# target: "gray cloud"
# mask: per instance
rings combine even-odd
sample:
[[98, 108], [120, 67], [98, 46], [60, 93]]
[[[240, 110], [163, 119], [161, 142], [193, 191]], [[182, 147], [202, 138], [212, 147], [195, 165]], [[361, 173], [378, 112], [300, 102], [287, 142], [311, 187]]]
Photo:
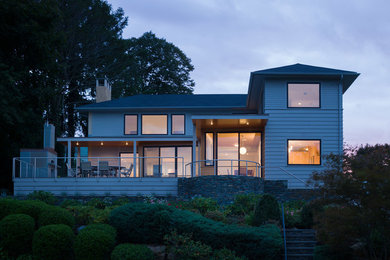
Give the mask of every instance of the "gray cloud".
[[178, 46], [192, 59], [195, 69], [192, 76], [196, 82], [195, 93], [246, 93], [250, 72], [261, 69], [299, 63], [356, 71], [362, 74], [344, 96], [344, 134], [346, 142], [354, 145], [368, 143], [390, 143], [390, 25], [388, 14], [390, 2], [386, 1], [348, 0], [341, 1], [331, 0], [324, 1], [316, 0], [277, 0], [273, 1], [245, 0], [240, 1], [204, 0], [146, 0], [142, 1], [108, 0], [115, 8], [122, 7], [129, 18], [129, 25], [124, 32], [124, 37], [138, 37], [144, 32], [150, 30]]

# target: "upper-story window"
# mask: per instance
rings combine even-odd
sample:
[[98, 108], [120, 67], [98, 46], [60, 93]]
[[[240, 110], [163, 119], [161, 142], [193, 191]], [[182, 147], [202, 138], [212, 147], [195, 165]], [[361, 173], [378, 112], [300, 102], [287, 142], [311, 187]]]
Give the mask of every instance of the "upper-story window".
[[137, 115], [125, 115], [125, 125], [124, 134], [127, 135], [137, 135], [138, 133], [138, 119]]
[[185, 134], [185, 116], [183, 115], [172, 115], [172, 125], [171, 134], [174, 135], [181, 135]]
[[162, 135], [166, 135], [168, 134], [167, 115], [142, 115], [142, 134], [145, 135], [151, 134]]
[[288, 86], [288, 107], [310, 107], [319, 108], [320, 106], [320, 85], [317, 83], [289, 83]]

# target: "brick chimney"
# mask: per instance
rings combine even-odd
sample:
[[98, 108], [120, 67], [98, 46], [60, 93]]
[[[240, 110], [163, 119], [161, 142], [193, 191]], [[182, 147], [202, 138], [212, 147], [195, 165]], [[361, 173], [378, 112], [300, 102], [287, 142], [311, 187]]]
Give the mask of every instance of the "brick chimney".
[[100, 79], [96, 79], [96, 103], [107, 101], [111, 100], [111, 87], [109, 84], [108, 80], [105, 78], [98, 78]]

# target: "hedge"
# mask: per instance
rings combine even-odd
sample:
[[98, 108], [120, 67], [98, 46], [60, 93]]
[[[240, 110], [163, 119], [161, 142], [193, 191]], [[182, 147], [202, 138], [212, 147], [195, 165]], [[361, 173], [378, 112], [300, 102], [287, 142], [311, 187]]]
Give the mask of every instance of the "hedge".
[[50, 207], [50, 206], [43, 202], [34, 200], [24, 200], [24, 201], [12, 199], [0, 199], [0, 219], [10, 214], [25, 214], [30, 216], [33, 217], [36, 222], [38, 221], [39, 216], [43, 209]]
[[34, 259], [45, 259], [49, 260], [51, 259], [55, 260], [66, 259], [72, 259], [73, 255], [73, 247], [74, 235], [72, 230], [69, 226], [62, 224], [58, 224], [56, 225], [50, 225], [44, 226], [37, 230], [34, 234], [32, 246], [33, 248], [33, 255]]
[[131, 244], [125, 243], [127, 244], [121, 244], [115, 247], [111, 254], [111, 260], [151, 260], [155, 259], [155, 257], [152, 251], [145, 245], [139, 245]]
[[0, 222], [0, 247], [7, 251], [8, 255], [13, 256], [17, 256], [31, 251], [31, 245], [35, 227], [34, 219], [28, 215], [22, 214], [10, 214], [2, 219]]
[[279, 221], [281, 217], [281, 212], [278, 201], [273, 196], [268, 194], [264, 194], [259, 200], [256, 205], [253, 217], [253, 222], [251, 223], [255, 226], [259, 226], [265, 224], [266, 222], [270, 220], [274, 220]]
[[75, 240], [74, 249], [76, 259], [91, 260], [108, 259], [115, 245], [115, 237], [112, 231], [106, 231], [109, 230], [105, 227], [95, 225], [95, 227], [88, 227], [88, 226], [80, 231]]
[[283, 242], [281, 236], [279, 228], [273, 225], [269, 225], [258, 227], [240, 227], [233, 225], [228, 225], [208, 219], [200, 215], [187, 211], [163, 205], [136, 203], [131, 203], [115, 209], [111, 212], [109, 219], [110, 224], [116, 228], [118, 232], [118, 238], [120, 242], [147, 243], [161, 243], [165, 234], [169, 234], [172, 230], [176, 229], [179, 233], [193, 233], [193, 239], [209, 245], [216, 249], [227, 248], [234, 251], [240, 255], [244, 255], [251, 259], [275, 259], [280, 257]]
[[62, 208], [55, 206], [47, 206], [41, 211], [39, 216], [38, 221], [39, 226], [42, 226], [56, 224], [63, 224], [67, 225], [72, 228], [73, 228], [75, 224], [75, 220], [73, 216], [66, 210]]

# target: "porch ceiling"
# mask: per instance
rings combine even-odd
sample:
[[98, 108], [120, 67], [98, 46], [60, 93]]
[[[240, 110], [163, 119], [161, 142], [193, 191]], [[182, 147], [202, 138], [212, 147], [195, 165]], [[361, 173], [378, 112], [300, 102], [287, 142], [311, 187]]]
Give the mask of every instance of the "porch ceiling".
[[266, 125], [267, 119], [249, 119], [245, 118], [235, 119], [220, 119], [216, 118], [218, 119], [193, 119], [194, 124], [195, 123], [197, 128], [204, 129], [229, 129], [246, 130], [263, 128]]

